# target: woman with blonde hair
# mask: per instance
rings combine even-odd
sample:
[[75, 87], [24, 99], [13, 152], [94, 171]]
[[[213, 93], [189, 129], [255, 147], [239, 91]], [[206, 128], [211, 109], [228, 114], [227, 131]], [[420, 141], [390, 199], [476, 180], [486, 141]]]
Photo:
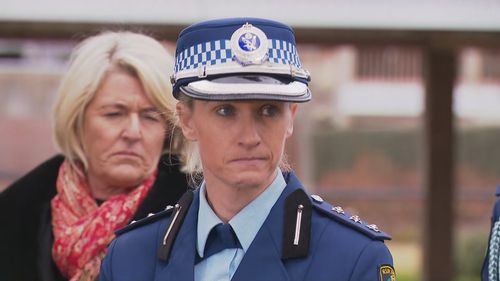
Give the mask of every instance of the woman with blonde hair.
[[54, 108], [54, 139], [62, 155], [58, 155], [48, 160], [15, 182], [0, 194], [0, 220], [2, 227], [0, 234], [0, 280], [93, 280], [97, 277], [101, 261], [107, 246], [115, 236], [114, 232], [129, 223], [165, 209], [166, 205], [175, 203], [187, 189], [186, 176], [180, 171], [181, 135], [173, 130], [172, 122], [175, 110], [175, 101], [171, 93], [170, 75], [173, 68], [173, 58], [158, 41], [146, 35], [125, 31], [121, 32], [105, 32], [86, 39], [74, 49], [67, 71], [63, 76]]

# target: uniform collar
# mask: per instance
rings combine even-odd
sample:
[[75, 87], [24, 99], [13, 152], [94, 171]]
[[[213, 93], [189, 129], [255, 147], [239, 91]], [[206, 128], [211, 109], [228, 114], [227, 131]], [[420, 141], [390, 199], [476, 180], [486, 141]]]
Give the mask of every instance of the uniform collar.
[[[279, 167], [275, 178], [269, 187], [265, 189], [262, 193], [246, 206], [228, 222], [235, 232], [238, 238], [244, 252], [246, 252], [269, 213], [271, 209], [278, 199], [286, 186], [286, 183]], [[197, 251], [199, 256], [203, 258], [203, 251], [205, 247], [206, 241], [211, 230], [214, 226], [222, 222], [214, 212], [208, 203], [206, 197], [206, 188], [205, 183], [202, 183], [199, 194], [199, 203], [197, 233]]]

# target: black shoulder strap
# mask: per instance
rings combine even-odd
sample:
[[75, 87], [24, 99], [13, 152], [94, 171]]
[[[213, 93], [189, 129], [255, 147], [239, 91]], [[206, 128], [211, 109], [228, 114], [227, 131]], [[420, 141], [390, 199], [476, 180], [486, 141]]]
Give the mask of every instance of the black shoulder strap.
[[169, 259], [170, 252], [173, 245], [178, 232], [181, 226], [193, 199], [193, 192], [189, 189], [180, 199], [174, 207], [174, 214], [171, 216], [172, 218], [166, 230], [165, 234], [159, 249], [158, 250], [158, 258], [165, 261]]
[[283, 238], [282, 259], [286, 259], [303, 257], [308, 255], [309, 249], [310, 236], [311, 226], [312, 206], [311, 202], [307, 194], [301, 189], [297, 189], [286, 197], [285, 206]]

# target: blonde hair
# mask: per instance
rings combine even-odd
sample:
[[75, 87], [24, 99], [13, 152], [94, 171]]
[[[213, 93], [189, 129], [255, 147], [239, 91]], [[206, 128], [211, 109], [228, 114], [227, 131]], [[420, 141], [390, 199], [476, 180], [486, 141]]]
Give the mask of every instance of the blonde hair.
[[[200, 156], [198, 143], [192, 141], [186, 140], [182, 145], [182, 149], [183, 153], [181, 156], [181, 161], [183, 164], [183, 170], [186, 174], [190, 175], [190, 182], [193, 186], [201, 179], [203, 172], [203, 168], [201, 158]], [[189, 110], [193, 110], [194, 104], [194, 99], [185, 95], [181, 93], [178, 98], [180, 103], [184, 104]], [[180, 116], [177, 114], [180, 112], [176, 112], [174, 125], [176, 129], [180, 131]]]
[[127, 31], [112, 32], [108, 31], [88, 38], [75, 47], [71, 56], [68, 68], [62, 79], [57, 95], [54, 110], [54, 137], [55, 143], [72, 165], [80, 163], [86, 171], [88, 163], [82, 142], [84, 114], [89, 104], [109, 71], [124, 71], [136, 77], [141, 82], [147, 96], [163, 115], [167, 125], [166, 138], [163, 153], [178, 153], [183, 141], [180, 131], [173, 129], [173, 122], [175, 115], [175, 100], [172, 95], [172, 87], [169, 79], [173, 69], [173, 58], [159, 42], [148, 36]]

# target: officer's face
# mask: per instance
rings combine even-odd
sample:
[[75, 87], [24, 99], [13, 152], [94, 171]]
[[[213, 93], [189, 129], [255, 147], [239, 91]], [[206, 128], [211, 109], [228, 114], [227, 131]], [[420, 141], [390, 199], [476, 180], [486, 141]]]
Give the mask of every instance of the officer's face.
[[193, 106], [189, 108], [183, 103], [178, 103], [178, 110], [184, 135], [190, 140], [198, 143], [207, 187], [223, 185], [238, 188], [266, 188], [274, 179], [277, 167], [281, 159], [286, 139], [293, 133], [293, 119], [298, 105], [284, 102], [270, 101], [210, 101], [194, 100]]

